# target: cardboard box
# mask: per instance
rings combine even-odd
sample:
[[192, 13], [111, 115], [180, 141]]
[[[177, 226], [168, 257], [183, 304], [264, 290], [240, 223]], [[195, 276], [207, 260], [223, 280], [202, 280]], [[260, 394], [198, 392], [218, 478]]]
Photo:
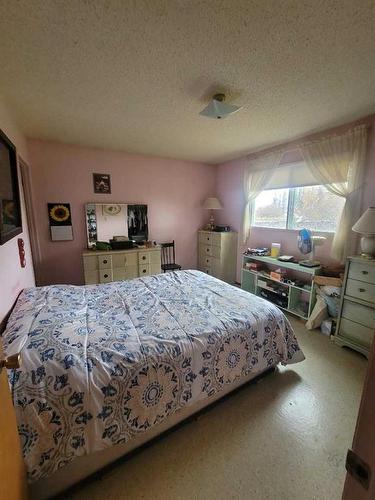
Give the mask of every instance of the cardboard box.
[[286, 273], [284, 272], [271, 271], [270, 273], [270, 277], [274, 279], [274, 280], [281, 281], [281, 279], [285, 277]]
[[331, 286], [342, 287], [343, 281], [342, 283], [342, 279], [333, 277], [319, 276], [315, 276], [313, 279], [314, 283], [320, 286], [324, 286], [326, 285]]

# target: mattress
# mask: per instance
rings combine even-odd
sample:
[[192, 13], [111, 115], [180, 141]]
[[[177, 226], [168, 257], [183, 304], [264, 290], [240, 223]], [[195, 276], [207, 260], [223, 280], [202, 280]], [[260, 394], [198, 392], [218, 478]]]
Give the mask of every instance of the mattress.
[[287, 319], [277, 307], [266, 301], [198, 271], [180, 271], [126, 281], [88, 286], [60, 285], [26, 289], [21, 295], [9, 320], [3, 339], [6, 355], [21, 352], [22, 366], [9, 375], [29, 483], [48, 477], [79, 457], [131, 441], [189, 406], [228, 390], [240, 381], [279, 363], [288, 364], [303, 360], [304, 356]]

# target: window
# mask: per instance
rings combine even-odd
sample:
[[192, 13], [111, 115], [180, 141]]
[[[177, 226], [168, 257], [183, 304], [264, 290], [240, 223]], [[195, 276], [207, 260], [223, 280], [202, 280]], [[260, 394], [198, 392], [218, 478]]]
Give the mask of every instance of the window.
[[254, 219], [253, 225], [265, 227], [285, 229], [287, 226], [287, 219], [288, 203], [289, 189], [273, 189], [269, 190], [266, 190], [260, 193], [255, 200]]
[[253, 225], [255, 226], [282, 229], [294, 229], [298, 230], [304, 228], [314, 231], [334, 232], [337, 226], [339, 217], [342, 211], [345, 201], [342, 197], [337, 196], [329, 191], [325, 186], [319, 185], [309, 186], [290, 188], [265, 190], [259, 194], [254, 203], [254, 214]]

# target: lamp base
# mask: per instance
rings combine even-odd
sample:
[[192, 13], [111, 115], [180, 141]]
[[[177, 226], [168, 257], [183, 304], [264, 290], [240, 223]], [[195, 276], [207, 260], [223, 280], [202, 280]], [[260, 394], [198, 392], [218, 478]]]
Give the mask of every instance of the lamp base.
[[361, 239], [361, 256], [368, 259], [374, 259], [375, 257], [375, 236], [363, 236]]
[[211, 214], [209, 222], [207, 226], [207, 230], [213, 231], [215, 227], [214, 221], [214, 217], [212, 211]]

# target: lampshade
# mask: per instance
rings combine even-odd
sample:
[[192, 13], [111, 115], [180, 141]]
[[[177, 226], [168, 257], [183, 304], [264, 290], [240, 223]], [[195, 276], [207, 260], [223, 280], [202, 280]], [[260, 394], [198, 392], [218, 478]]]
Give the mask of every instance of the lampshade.
[[233, 114], [242, 109], [243, 108], [228, 104], [224, 102], [221, 102], [213, 98], [212, 100], [199, 114], [206, 117], [216, 119], [222, 119], [228, 116]]
[[369, 207], [362, 215], [352, 228], [353, 231], [361, 234], [368, 235], [375, 235], [375, 207]]
[[206, 209], [216, 210], [217, 209], [222, 209], [222, 206], [220, 202], [217, 198], [213, 197], [208, 197], [203, 204], [203, 208]]

